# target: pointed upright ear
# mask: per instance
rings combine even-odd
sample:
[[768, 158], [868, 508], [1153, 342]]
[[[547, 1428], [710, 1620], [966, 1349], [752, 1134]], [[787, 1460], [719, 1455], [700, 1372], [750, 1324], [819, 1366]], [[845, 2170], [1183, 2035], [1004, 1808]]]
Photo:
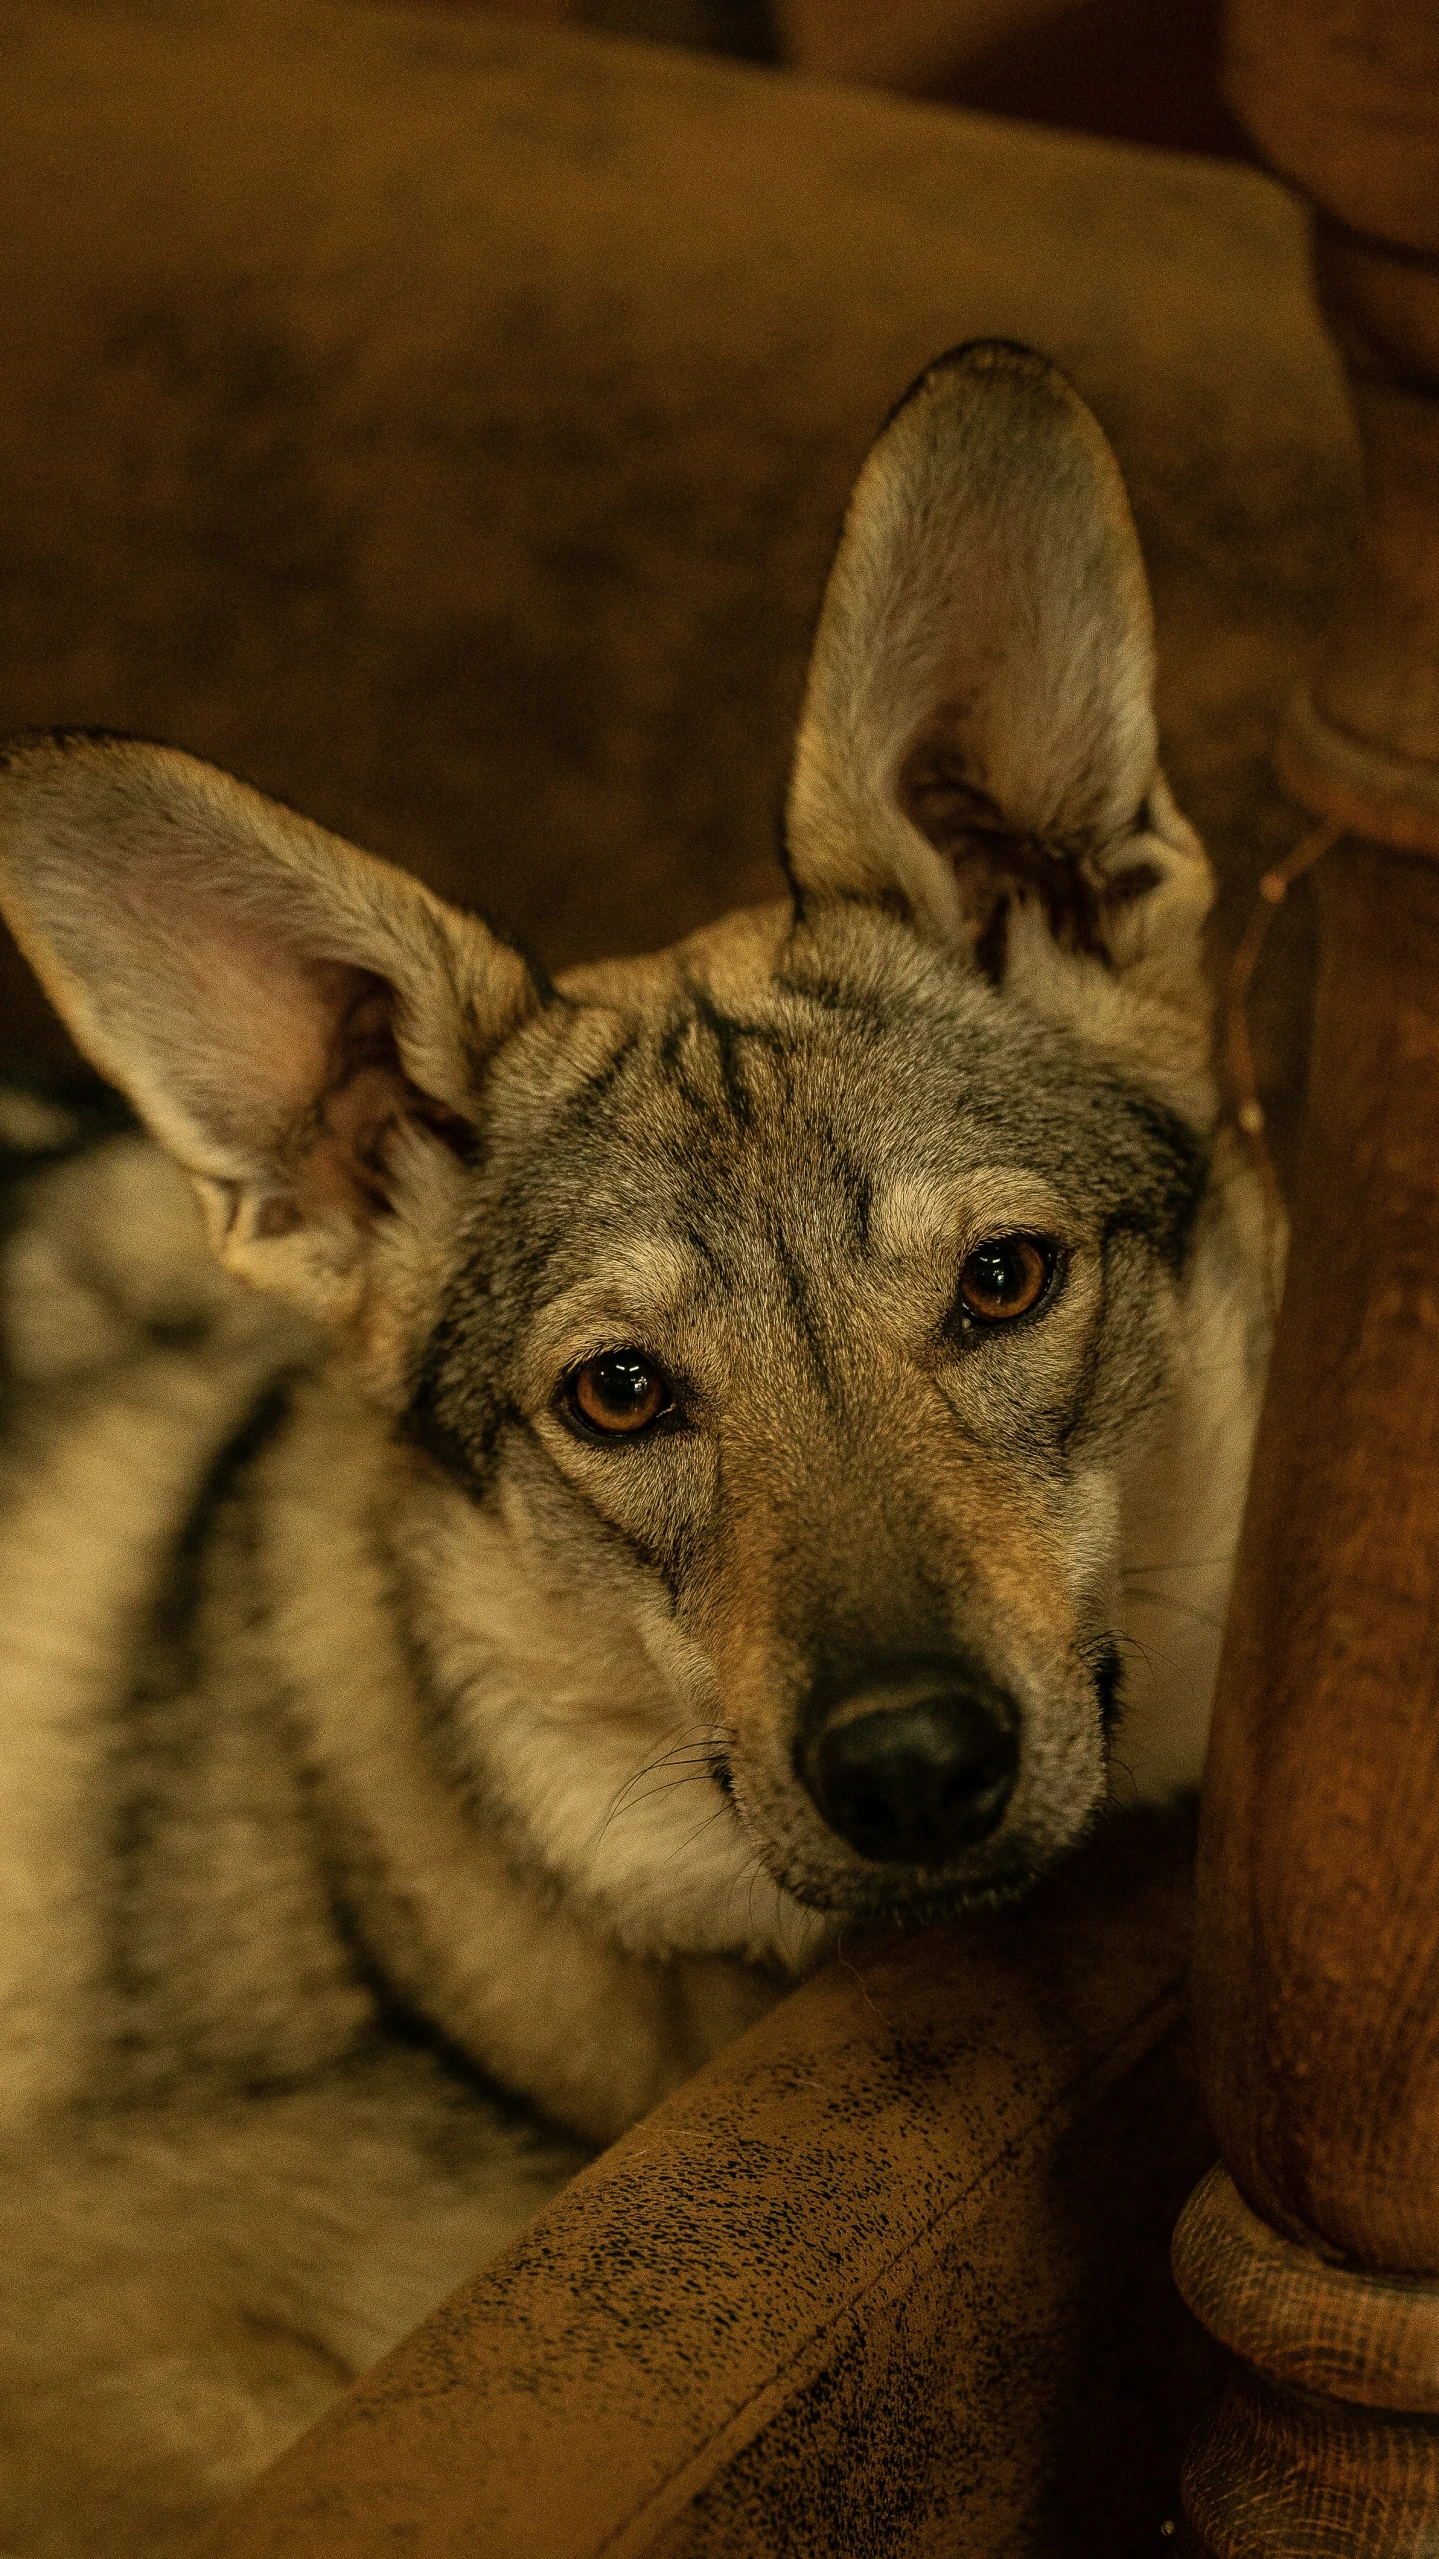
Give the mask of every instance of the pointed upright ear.
[[447, 907], [406, 876], [348, 846], [224, 774], [176, 751], [104, 735], [22, 739], [0, 753], [0, 907], [83, 1051], [130, 1096], [157, 1138], [195, 1178], [218, 1257], [237, 1274], [335, 1322], [354, 1316], [364, 1298], [371, 1246], [416, 1143], [463, 1153], [473, 1147], [487, 1062], [539, 1001], [526, 964], [481, 925]]
[[1198, 842], [1174, 810], [1158, 769], [1152, 697], [1152, 619], [1139, 546], [1117, 465], [1098, 424], [1066, 379], [1035, 353], [1000, 342], [977, 342], [938, 360], [904, 398], [869, 455], [855, 489], [821, 611], [786, 815], [789, 861], [800, 906], [821, 898], [878, 901], [907, 915], [923, 933], [969, 950], [996, 983], [1005, 978], [1011, 917], [1040, 918], [1057, 948], [1123, 966], [1179, 932], [1190, 968], [1211, 882]]

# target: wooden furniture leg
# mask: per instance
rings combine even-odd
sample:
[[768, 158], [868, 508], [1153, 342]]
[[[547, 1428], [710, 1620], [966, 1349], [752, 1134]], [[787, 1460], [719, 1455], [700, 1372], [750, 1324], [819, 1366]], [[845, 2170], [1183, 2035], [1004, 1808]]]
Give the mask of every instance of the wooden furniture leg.
[[1224, 2159], [1191, 2199], [1175, 2237], [1175, 2271], [1188, 2304], [1235, 2359], [1225, 2399], [1191, 2445], [1183, 2488], [1189, 2527], [1210, 2559], [1439, 2551], [1439, 16], [1425, 0], [1237, 0], [1230, 26], [1230, 95], [1260, 146], [1315, 199], [1317, 288], [1349, 376], [1365, 465], [1365, 516], [1356, 567], [1319, 669], [1291, 711], [1278, 762], [1296, 797], [1349, 831], [1317, 872], [1324, 949], [1292, 1256], [1222, 1670], [1201, 1830], [1195, 2000], [1205, 2084]]

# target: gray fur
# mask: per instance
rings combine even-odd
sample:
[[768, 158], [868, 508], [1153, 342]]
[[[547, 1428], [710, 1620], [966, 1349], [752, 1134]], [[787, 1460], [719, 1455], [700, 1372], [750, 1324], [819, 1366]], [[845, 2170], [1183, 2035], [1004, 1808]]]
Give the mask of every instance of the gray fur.
[[[19, 2440], [0, 2547], [38, 2555], [116, 2546], [161, 2552], [556, 2185], [820, 1959], [847, 1920], [923, 1916], [1013, 1894], [1090, 1828], [1111, 1791], [1161, 1795], [1195, 1778], [1264, 1352], [1263, 1240], [1251, 1186], [1217, 1118], [1198, 939], [1209, 875], [1156, 767], [1143, 575], [1112, 457], [1069, 386], [1022, 351], [987, 347], [937, 366], [896, 415], [861, 477], [822, 617], [790, 805], [791, 902], [727, 918], [670, 954], [582, 969], [548, 989], [484, 927], [187, 757], [114, 739], [18, 741], [0, 770], [0, 888], [21, 940], [97, 1061], [130, 1091], [184, 1173], [132, 1131], [68, 1154], [63, 1126], [18, 1096], [0, 1122], [25, 1170], [0, 1260], [10, 1416], [0, 1577], [10, 1707], [0, 1823], [0, 2034], [14, 2206], [0, 2205]], [[802, 1774], [816, 1723], [922, 1656], [1013, 1706], [1019, 1773], [1004, 1819], [942, 1868], [871, 1861], [829, 1825]], [[638, 1343], [672, 1381], [673, 1410], [623, 1444], [584, 1425], [568, 1384], [586, 1361]], [[1046, 1238], [1050, 1293], [1013, 1327], [976, 1328], [955, 1294], [971, 1249], [1013, 1232]], [[83, 2470], [66, 2464], [64, 2411], [80, 2387], [106, 2412]], [[63, 2306], [37, 2333], [28, 2287]]]

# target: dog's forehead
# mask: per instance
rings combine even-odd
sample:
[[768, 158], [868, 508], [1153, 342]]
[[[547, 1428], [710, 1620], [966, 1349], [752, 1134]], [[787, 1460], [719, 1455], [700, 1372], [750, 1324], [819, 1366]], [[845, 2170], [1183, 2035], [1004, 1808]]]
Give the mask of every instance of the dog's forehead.
[[692, 945], [629, 974], [619, 968], [582, 981], [537, 1025], [521, 1072], [498, 1098], [493, 1159], [526, 1237], [530, 1278], [549, 1263], [551, 1285], [635, 1249], [654, 1270], [663, 1241], [700, 1257], [720, 1276], [741, 1235], [774, 1235], [776, 1219], [800, 1219], [814, 1241], [871, 1252], [904, 1233], [917, 1245], [952, 1228], [966, 1181], [983, 1174], [1003, 1222], [1031, 1220], [1018, 1191], [1007, 1213], [993, 1178], [1006, 1169], [1085, 1219], [1112, 1220], [1129, 1193], [1164, 1223], [1196, 1188], [1202, 1150], [1192, 1131], [1068, 1032], [999, 997], [979, 976], [920, 948], [910, 935], [849, 932], [713, 953]]
[[498, 1142], [533, 1201], [552, 1191], [578, 1212], [588, 1183], [598, 1216], [675, 1210], [705, 1229], [786, 1192], [824, 1196], [964, 1159], [994, 1116], [999, 1080], [1013, 1083], [1021, 1069], [1004, 1074], [992, 1027], [962, 1005], [929, 1016], [832, 983], [821, 995], [778, 974], [721, 989], [686, 971], [672, 981], [659, 1001], [637, 1008], [571, 1004], [551, 1025], [543, 1099], [530, 1087], [497, 1130]]

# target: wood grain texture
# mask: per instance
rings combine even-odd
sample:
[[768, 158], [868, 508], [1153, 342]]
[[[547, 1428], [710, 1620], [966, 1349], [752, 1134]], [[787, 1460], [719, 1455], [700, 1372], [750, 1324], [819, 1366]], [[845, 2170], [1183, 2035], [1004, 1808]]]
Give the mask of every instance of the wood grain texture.
[[1224, 2167], [1217, 2164], [1196, 2190], [1176, 2228], [1173, 2255], [1175, 2277], [1187, 2305], [1219, 2343], [1284, 2388], [1391, 2413], [1405, 2411], [1439, 2417], [1439, 2287], [1417, 2280], [1373, 2276], [1332, 2263], [1272, 2230], [1248, 2209]]
[[[1365, 511], [1354, 568], [1280, 760], [1315, 811], [1364, 828], [1316, 873], [1323, 948], [1291, 1261], [1220, 1677], [1201, 1837], [1196, 2015], [1217, 2129], [1238, 2188], [1277, 2229], [1391, 2274], [1439, 2274], [1439, 1345], [1439, 1004], [1439, 552], [1439, 286], [1426, 177], [1439, 150], [1439, 25], [1425, 0], [1234, 0], [1228, 27], [1230, 90], [1257, 137], [1319, 206], [1315, 280], [1347, 374], [1365, 465]], [[1347, 173], [1382, 128], [1398, 163], [1391, 203], [1350, 198]], [[1356, 223], [1393, 237], [1355, 239]]]
[[1439, 2549], [1439, 2285], [1374, 2276], [1333, 2263], [1273, 2231], [1249, 2210], [1221, 2164], [1203, 2180], [1180, 2219], [1172, 2252], [1176, 2281], [1189, 2309], [1235, 2358], [1222, 2400], [1202, 2422], [1187, 2453], [1182, 2486], [1186, 2517], [1199, 2559], [1338, 2559], [1356, 2554], [1412, 2559]]
[[1217, 2131], [1240, 2192], [1274, 2227], [1392, 2273], [1439, 2274], [1439, 1894], [1435, 1888], [1439, 1755], [1439, 1004], [1439, 867], [1355, 845], [1330, 855], [1319, 878], [1324, 948], [1292, 1261], [1220, 1681], [1200, 1849], [1201, 1943], [1195, 2011]]
[[1215, 2414], [1202, 2426], [1186, 2465], [1184, 2494], [1187, 2516], [1208, 2559], [1401, 2559], [1425, 2559], [1439, 2547], [1434, 2519], [1439, 2510], [1439, 2436], [1430, 2428], [1266, 2388], [1240, 2366]]
[[1292, 1254], [1219, 1683], [1201, 1832], [1195, 2010], [1208, 2097], [1226, 2162], [1193, 2196], [1175, 2237], [1175, 2272], [1186, 2300], [1235, 2359], [1224, 2397], [1191, 2444], [1183, 2478], [1187, 2527], [1207, 2559], [1312, 2559], [1439, 2552], [1439, 1525], [1439, 775], [1439, 196], [1439, 23], [1424, 0], [1234, 0], [1229, 27], [1230, 94], [1260, 145], [1318, 204], [1316, 281], [1345, 369], [1365, 463], [1365, 514], [1355, 562], [1326, 642], [1280, 742], [1280, 771], [1312, 811], [1357, 830], [1320, 871], [1321, 969]]

